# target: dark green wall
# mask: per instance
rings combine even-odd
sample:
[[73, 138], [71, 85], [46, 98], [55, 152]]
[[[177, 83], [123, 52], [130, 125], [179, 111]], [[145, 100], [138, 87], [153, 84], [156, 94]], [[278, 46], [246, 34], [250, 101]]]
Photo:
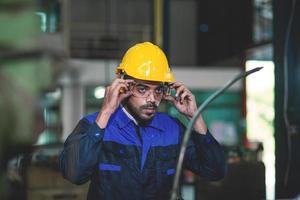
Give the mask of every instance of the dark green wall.
[[[240, 91], [227, 91], [212, 102], [202, 114], [207, 124], [208, 128], [212, 127], [213, 123], [217, 122], [221, 125], [221, 129], [227, 128], [228, 131], [232, 132], [232, 127], [236, 134], [236, 138], [233, 136], [229, 136], [230, 134], [226, 134], [226, 130], [221, 130], [221, 137], [219, 142], [225, 141], [229, 144], [237, 141], [236, 145], [241, 145], [242, 143], [243, 134], [245, 133], [245, 129], [242, 117], [242, 110], [241, 112], [242, 104], [242, 97]], [[192, 91], [196, 98], [198, 106], [199, 106], [216, 90], [202, 91], [193, 90]], [[175, 108], [169, 105], [168, 110], [171, 115], [178, 118], [186, 125], [188, 123], [187, 119], [178, 113]]]

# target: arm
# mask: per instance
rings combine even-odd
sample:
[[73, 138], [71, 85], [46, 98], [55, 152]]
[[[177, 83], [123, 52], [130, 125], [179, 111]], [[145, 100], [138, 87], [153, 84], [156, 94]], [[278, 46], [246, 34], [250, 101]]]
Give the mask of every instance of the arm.
[[[85, 118], [79, 122], [74, 130], [67, 139], [64, 145], [64, 148], [60, 156], [60, 169], [64, 177], [72, 182], [76, 184], [80, 184], [84, 183], [89, 180], [90, 177], [96, 168], [97, 168], [98, 156], [101, 150], [101, 142], [104, 136], [104, 130], [111, 116], [117, 108], [122, 100], [123, 100], [132, 94], [128, 89], [129, 84], [132, 80], [115, 79], [111, 85], [106, 88], [105, 95], [103, 103], [101, 110], [97, 116], [92, 116], [93, 120], [88, 120]], [[124, 88], [123, 92], [119, 92], [121, 88]]]
[[[197, 119], [194, 125], [194, 130], [191, 137], [185, 153], [184, 167], [205, 178], [211, 180], [217, 180], [223, 178], [225, 174], [225, 160], [224, 153], [221, 147], [217, 141], [213, 137], [209, 132], [205, 123], [201, 115]], [[165, 94], [164, 98], [172, 103], [180, 113], [190, 120], [194, 115], [197, 110], [197, 106], [195, 98], [191, 91], [186, 88], [186, 86], [178, 82], [170, 84], [170, 89], [176, 89], [176, 98]], [[180, 122], [181, 129], [181, 133], [184, 133], [185, 128]]]
[[[191, 92], [190, 90], [186, 88], [186, 86], [179, 82], [175, 82], [169, 85], [170, 89], [176, 89], [176, 93], [175, 97], [168, 95], [164, 95], [164, 99], [171, 102], [178, 111], [182, 114], [188, 119], [191, 120], [197, 110], [197, 106], [195, 97]], [[207, 128], [205, 123], [202, 117], [202, 115], [200, 115], [197, 119], [195, 123], [193, 129], [199, 134], [205, 135], [207, 132]]]
[[63, 177], [75, 184], [82, 184], [88, 181], [95, 168], [97, 167], [97, 162], [99, 153], [101, 150], [101, 146], [100, 144], [103, 138], [104, 134], [104, 129], [100, 129], [96, 123], [90, 124], [86, 119], [82, 119], [67, 139], [64, 145], [64, 148], [61, 154], [60, 153], [59, 164], [60, 170], [63, 175]]
[[[225, 176], [226, 170], [225, 156], [222, 148], [220, 145], [210, 133], [208, 130], [206, 134], [199, 134], [194, 131], [191, 136], [190, 140], [187, 147], [184, 159], [183, 167], [192, 171], [196, 174], [208, 180], [214, 181], [222, 179]], [[186, 128], [181, 124], [182, 134]]]

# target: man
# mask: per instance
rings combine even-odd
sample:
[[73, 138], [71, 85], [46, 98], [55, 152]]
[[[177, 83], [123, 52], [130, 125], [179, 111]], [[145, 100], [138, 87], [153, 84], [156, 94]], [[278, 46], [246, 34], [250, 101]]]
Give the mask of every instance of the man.
[[[181, 140], [184, 132], [184, 127], [178, 120], [171, 117], [166, 114], [157, 112], [157, 107], [163, 99], [171, 102], [180, 113], [191, 119], [197, 109], [195, 98], [191, 92], [181, 83], [175, 82], [164, 54], [160, 48], [148, 42], [135, 45], [127, 51], [116, 71], [118, 77], [106, 89], [103, 105], [101, 111], [87, 116], [80, 120], [73, 132], [68, 138], [65, 143], [64, 149], [60, 157], [60, 169], [65, 178], [76, 184], [81, 184], [91, 180], [87, 199], [92, 200], [100, 199], [105, 200], [142, 200], [167, 200], [170, 196], [170, 192], [176, 168], [176, 163], [179, 152]], [[224, 177], [225, 171], [225, 161], [223, 152], [219, 144], [208, 131], [203, 119], [200, 115], [195, 124], [192, 137], [185, 156], [184, 167], [209, 180], [218, 180]], [[168, 89], [176, 89], [176, 97], [169, 95]]]

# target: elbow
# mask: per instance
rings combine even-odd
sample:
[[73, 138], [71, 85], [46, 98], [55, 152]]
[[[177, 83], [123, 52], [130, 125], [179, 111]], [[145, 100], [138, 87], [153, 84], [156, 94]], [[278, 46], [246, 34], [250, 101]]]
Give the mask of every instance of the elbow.
[[225, 178], [226, 174], [226, 172], [225, 167], [224, 169], [220, 169], [218, 172], [217, 171], [213, 177], [214, 178], [210, 181], [219, 181]]
[[77, 174], [74, 170], [70, 169], [60, 168], [60, 170], [62, 174], [63, 178], [76, 185], [80, 185], [86, 183], [87, 181], [86, 179], [82, 178], [82, 177], [78, 172]]
[[69, 175], [64, 175], [63, 177], [70, 182], [76, 185], [81, 185], [87, 182], [88, 181], [83, 179], [79, 176], [77, 175], [73, 175], [67, 174]]
[[223, 166], [221, 166], [217, 169], [212, 172], [208, 178], [209, 181], [219, 181], [225, 178], [225, 177], [227, 173], [227, 169], [225, 165]]
[[202, 169], [199, 174], [201, 177], [208, 181], [219, 181], [225, 178], [227, 170], [225, 165], [221, 165], [217, 167], [209, 167], [207, 166], [203, 168]]
[[80, 173], [76, 172], [77, 170], [73, 167], [67, 167], [69, 166], [68, 163], [65, 163], [61, 156], [61, 159], [59, 161], [59, 168], [62, 175], [64, 179], [65, 179], [74, 184], [79, 185], [83, 184], [88, 181], [87, 180], [82, 178], [82, 174], [81, 176]]
[[218, 161], [215, 165], [213, 172], [211, 177], [212, 177], [211, 181], [219, 181], [225, 178], [225, 177], [227, 173], [227, 169], [226, 160], [223, 152], [222, 155]]
[[219, 174], [219, 180], [224, 179], [227, 173], [227, 169], [225, 165], [220, 171]]

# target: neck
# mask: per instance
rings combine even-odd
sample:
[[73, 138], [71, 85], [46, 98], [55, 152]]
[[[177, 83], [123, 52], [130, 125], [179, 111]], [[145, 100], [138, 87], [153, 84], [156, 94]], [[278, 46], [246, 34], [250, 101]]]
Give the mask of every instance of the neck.
[[123, 105], [121, 105], [123, 110], [128, 117], [137, 125], [142, 126], [147, 126], [150, 122], [151, 120], [146, 121], [141, 119], [140, 118], [140, 117], [133, 112], [127, 104]]

